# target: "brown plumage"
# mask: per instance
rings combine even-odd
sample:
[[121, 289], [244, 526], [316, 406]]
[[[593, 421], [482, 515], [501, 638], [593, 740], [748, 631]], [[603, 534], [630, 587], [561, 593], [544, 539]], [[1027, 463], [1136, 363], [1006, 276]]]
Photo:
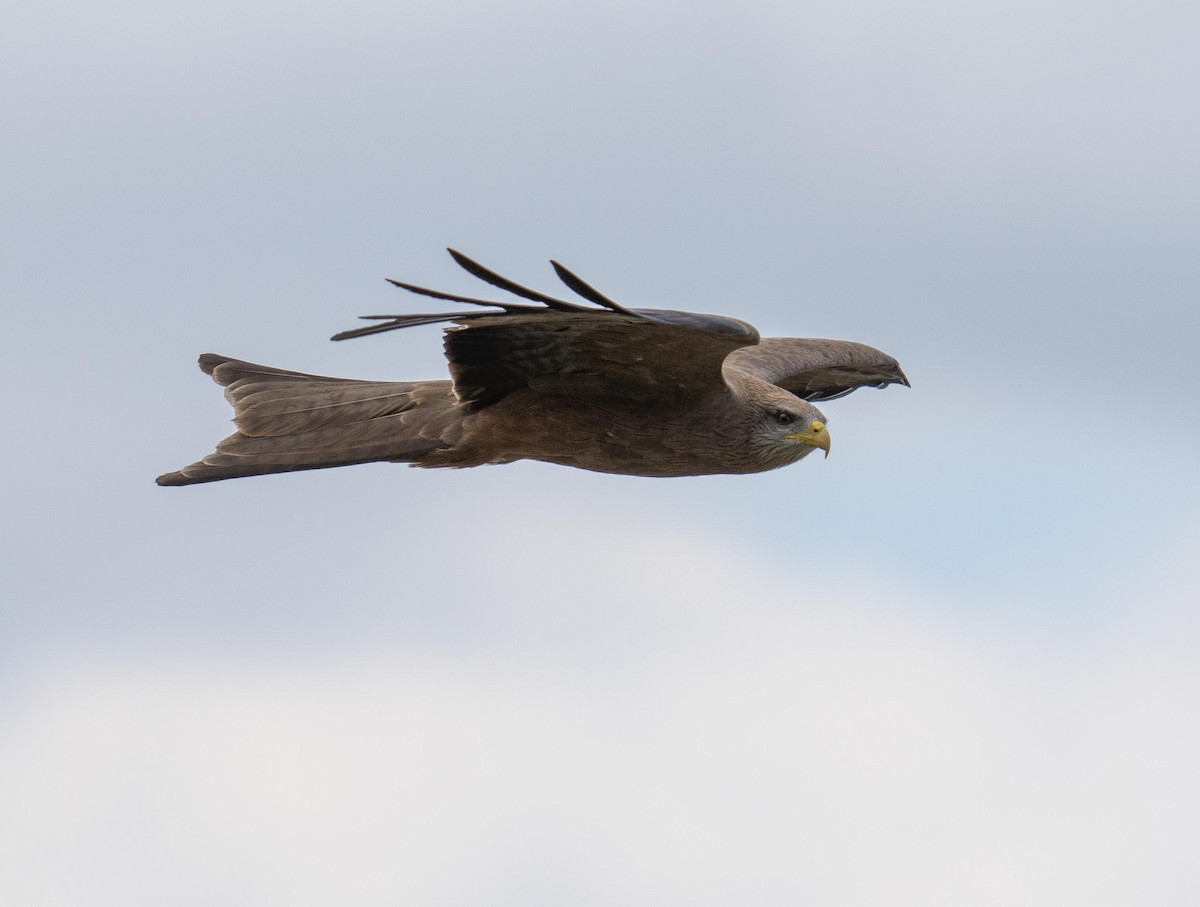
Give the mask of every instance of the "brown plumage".
[[811, 402], [840, 397], [860, 387], [909, 383], [894, 359], [871, 347], [847, 341], [760, 337], [751, 325], [729, 317], [622, 307], [555, 262], [553, 266], [566, 285], [592, 306], [558, 299], [519, 285], [450, 249], [456, 261], [475, 276], [536, 304], [486, 301], [392, 281], [396, 286], [434, 298], [494, 307], [498, 311], [363, 317], [375, 323], [334, 336], [339, 340], [424, 324], [452, 322], [443, 339], [451, 380], [380, 382], [323, 377], [261, 366], [213, 354], [200, 356], [200, 368], [225, 388], [239, 429], [199, 462], [157, 478], [159, 485], [185, 485], [239, 477], [382, 461], [403, 462], [422, 467], [465, 467], [533, 459], [602, 472], [654, 476], [758, 472], [790, 464], [817, 448], [830, 449], [824, 417]]

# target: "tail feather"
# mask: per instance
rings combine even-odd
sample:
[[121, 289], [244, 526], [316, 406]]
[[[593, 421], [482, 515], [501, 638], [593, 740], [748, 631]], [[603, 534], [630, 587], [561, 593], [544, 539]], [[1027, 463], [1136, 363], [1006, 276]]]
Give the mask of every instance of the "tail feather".
[[348, 427], [370, 420], [392, 417], [408, 412], [416, 405], [414, 398], [415, 383], [332, 385], [288, 386], [280, 381], [278, 390], [262, 390], [239, 397], [227, 391], [238, 412], [237, 423], [241, 434], [254, 437], [274, 437], [307, 433], [315, 430], [340, 426]]
[[185, 485], [249, 476], [321, 468], [384, 460], [413, 462], [452, 445], [460, 425], [450, 381], [376, 382], [324, 377], [263, 366], [212, 354], [200, 356], [200, 368], [225, 388], [226, 397], [234, 407], [237, 432], [219, 443], [216, 450], [196, 463], [157, 478], [158, 485]]

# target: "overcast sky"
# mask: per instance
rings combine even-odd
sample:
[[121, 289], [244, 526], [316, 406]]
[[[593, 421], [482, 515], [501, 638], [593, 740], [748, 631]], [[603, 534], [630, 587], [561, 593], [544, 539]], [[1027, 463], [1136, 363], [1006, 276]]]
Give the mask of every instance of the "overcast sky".
[[[0, 258], [6, 331], [0, 599], [0, 902], [24, 905], [862, 905], [1192, 905], [1200, 901], [1200, 497], [1195, 347], [1200, 335], [1200, 12], [1195, 2], [997, 2], [485, 3], [16, 2], [0, 35]], [[533, 463], [456, 472], [377, 465], [164, 490], [152, 478], [199, 458], [229, 430], [227, 404], [194, 360], [206, 350], [303, 371], [386, 380], [444, 376], [436, 327], [331, 345], [360, 313], [419, 311], [385, 276], [475, 295], [481, 289], [443, 253], [450, 244], [526, 284], [553, 288], [552, 256], [623, 304], [733, 314], [772, 334], [858, 339], [896, 355], [914, 384], [827, 403], [833, 455], [760, 476], [659, 480], [604, 476]]]

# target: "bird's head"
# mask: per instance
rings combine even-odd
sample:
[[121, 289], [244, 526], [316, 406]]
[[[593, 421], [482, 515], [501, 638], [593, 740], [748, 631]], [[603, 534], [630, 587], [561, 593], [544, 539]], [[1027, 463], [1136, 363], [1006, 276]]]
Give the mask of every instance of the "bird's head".
[[830, 435], [825, 426], [825, 416], [812, 404], [784, 390], [772, 387], [769, 392], [758, 397], [753, 408], [752, 444], [772, 466], [782, 466], [796, 461], [817, 449], [822, 449], [827, 457], [830, 449]]

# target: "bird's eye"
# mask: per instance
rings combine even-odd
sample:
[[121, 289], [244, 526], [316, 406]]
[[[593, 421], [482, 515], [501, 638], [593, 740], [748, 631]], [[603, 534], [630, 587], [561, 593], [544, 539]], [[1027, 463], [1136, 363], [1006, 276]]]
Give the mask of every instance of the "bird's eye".
[[791, 425], [794, 421], [795, 418], [790, 412], [779, 410], [774, 413], [774, 419], [776, 423], [782, 426]]

